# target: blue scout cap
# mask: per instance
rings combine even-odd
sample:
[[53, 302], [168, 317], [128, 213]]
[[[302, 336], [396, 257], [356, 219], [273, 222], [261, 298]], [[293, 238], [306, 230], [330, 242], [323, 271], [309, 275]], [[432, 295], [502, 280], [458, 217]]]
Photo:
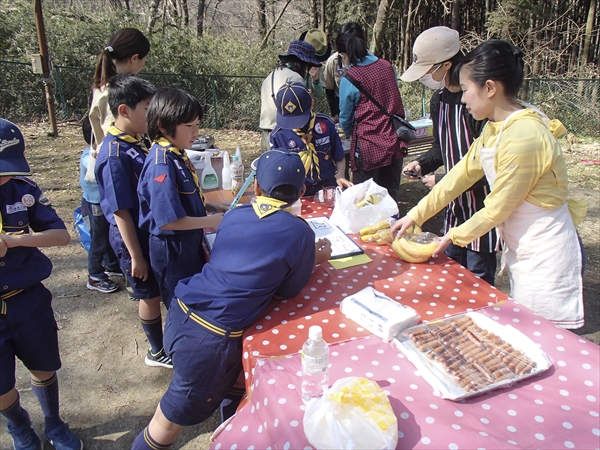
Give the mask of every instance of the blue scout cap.
[[31, 175], [31, 170], [24, 156], [25, 144], [23, 136], [19, 128], [14, 124], [4, 119], [0, 119], [0, 176], [21, 175]]
[[275, 188], [284, 185], [291, 185], [297, 188], [299, 194], [304, 184], [306, 172], [302, 161], [300, 157], [297, 153], [284, 150], [273, 149], [263, 153], [253, 164], [256, 168], [256, 178], [259, 185], [262, 189], [270, 195]]
[[304, 84], [299, 82], [287, 82], [277, 91], [276, 102], [277, 111], [276, 120], [277, 126], [286, 129], [292, 129], [304, 127], [310, 119], [312, 102], [312, 96]]
[[316, 59], [315, 52], [315, 47], [307, 42], [302, 40], [295, 40], [297, 41], [292, 41], [289, 45], [287, 53], [278, 55], [279, 57], [292, 56], [296, 57], [302, 61], [310, 64], [316, 66], [321, 67], [321, 62]]

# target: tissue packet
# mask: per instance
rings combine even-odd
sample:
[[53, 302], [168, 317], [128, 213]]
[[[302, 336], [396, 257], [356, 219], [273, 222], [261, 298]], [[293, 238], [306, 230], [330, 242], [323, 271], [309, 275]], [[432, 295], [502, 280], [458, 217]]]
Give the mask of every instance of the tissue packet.
[[415, 325], [419, 321], [420, 316], [414, 309], [399, 303], [370, 287], [367, 287], [356, 293], [348, 296], [340, 303], [340, 309], [345, 316], [356, 322], [375, 335], [387, 341], [391, 341], [395, 334], [404, 329]]

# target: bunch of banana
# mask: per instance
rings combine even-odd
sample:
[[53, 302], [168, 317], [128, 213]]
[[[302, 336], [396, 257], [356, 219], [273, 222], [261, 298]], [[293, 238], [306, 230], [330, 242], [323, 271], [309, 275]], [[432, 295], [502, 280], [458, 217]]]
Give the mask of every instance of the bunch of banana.
[[358, 209], [363, 207], [367, 205], [376, 205], [380, 203], [381, 201], [381, 197], [377, 195], [367, 195], [364, 199], [355, 203], [356, 208]]
[[359, 233], [363, 242], [375, 242], [379, 244], [387, 243], [391, 243], [393, 239], [390, 227], [393, 219], [385, 221], [382, 221], [370, 226], [365, 227], [360, 230]]
[[406, 233], [399, 239], [394, 239], [392, 243], [392, 248], [398, 257], [407, 262], [419, 263], [427, 261], [438, 246], [437, 242], [425, 244], [419, 243], [411, 239], [411, 233]]

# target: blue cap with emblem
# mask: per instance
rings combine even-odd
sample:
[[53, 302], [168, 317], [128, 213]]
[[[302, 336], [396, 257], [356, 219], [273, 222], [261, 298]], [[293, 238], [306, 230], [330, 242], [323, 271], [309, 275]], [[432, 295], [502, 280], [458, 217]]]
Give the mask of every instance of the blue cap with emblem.
[[304, 84], [299, 82], [287, 82], [277, 91], [276, 101], [277, 113], [276, 120], [277, 126], [286, 129], [294, 129], [304, 127], [310, 119], [312, 102], [312, 96]]
[[299, 194], [305, 182], [305, 169], [302, 161], [300, 157], [297, 153], [284, 150], [275, 149], [263, 153], [258, 159], [253, 162], [253, 166], [256, 167], [256, 178], [259, 185], [263, 190], [269, 194], [276, 188], [283, 185], [291, 185], [297, 188]]
[[23, 136], [19, 128], [14, 124], [4, 119], [0, 119], [0, 176], [23, 175], [30, 175], [31, 171], [24, 155], [25, 145]]

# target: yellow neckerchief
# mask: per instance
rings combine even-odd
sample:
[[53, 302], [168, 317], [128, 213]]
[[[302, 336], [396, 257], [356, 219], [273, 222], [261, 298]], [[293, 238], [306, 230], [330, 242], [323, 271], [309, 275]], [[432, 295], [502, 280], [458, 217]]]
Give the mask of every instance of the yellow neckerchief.
[[119, 129], [115, 126], [113, 121], [108, 128], [107, 133], [112, 135], [125, 142], [133, 144], [139, 148], [146, 156], [149, 150], [146, 146], [140, 134], [135, 135], [137, 136], [132, 136], [126, 133]]
[[173, 145], [169, 140], [163, 137], [161, 137], [154, 141], [155, 142], [162, 147], [172, 152], [183, 159], [185, 165], [191, 174], [194, 182], [198, 190], [201, 199], [204, 205], [204, 199], [202, 191], [200, 185], [196, 170], [186, 153], [184, 149], [179, 149]]
[[[308, 126], [308, 130], [305, 132], [300, 129], [294, 129], [293, 131], [299, 136], [306, 145], [306, 150], [300, 151], [299, 154], [306, 170], [306, 175], [315, 181], [315, 179], [320, 180], [320, 172], [319, 161], [316, 149], [312, 141], [313, 132], [316, 119], [316, 114], [311, 111], [311, 118]], [[316, 170], [316, 177], [313, 175]]]
[[261, 219], [277, 211], [282, 210], [292, 214], [291, 206], [288, 203], [272, 198], [261, 196], [256, 196], [251, 202], [254, 210], [258, 217]]

